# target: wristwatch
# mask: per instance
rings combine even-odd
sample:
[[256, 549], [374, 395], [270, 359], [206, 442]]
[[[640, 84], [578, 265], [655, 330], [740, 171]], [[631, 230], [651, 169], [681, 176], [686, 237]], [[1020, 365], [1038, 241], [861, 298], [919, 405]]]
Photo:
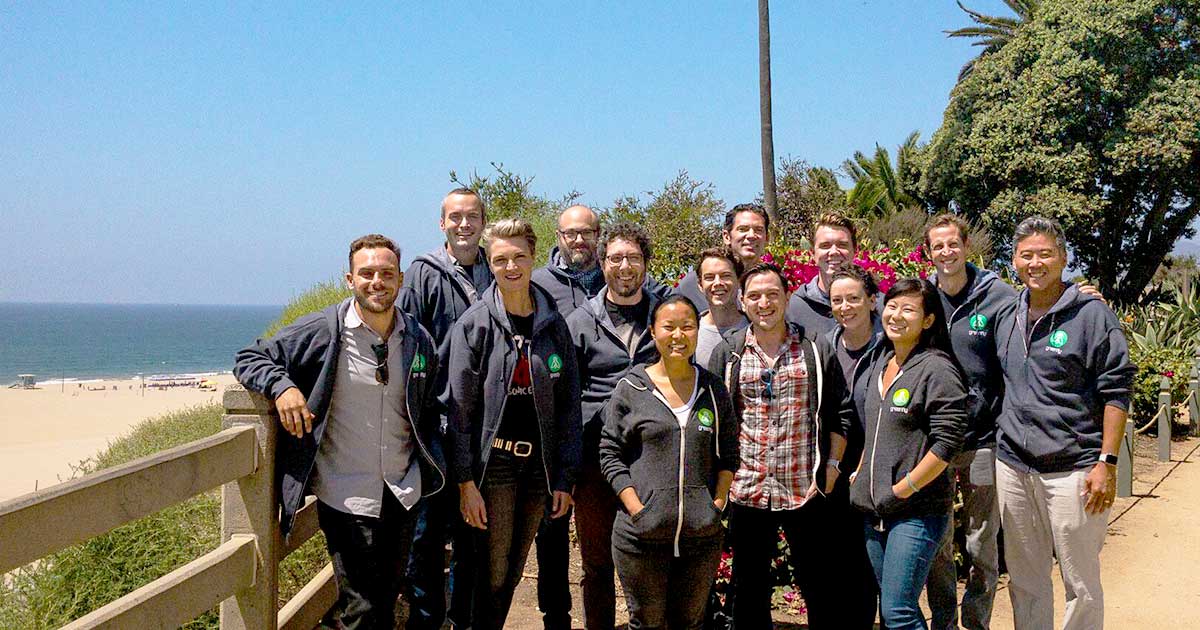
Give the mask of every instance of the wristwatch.
[[1111, 465], [1117, 465], [1119, 460], [1118, 456], [1114, 454], [1110, 453], [1101, 453], [1099, 457], [1099, 462]]
[[832, 458], [827, 459], [827, 465], [833, 466], [839, 473], [841, 472], [840, 465], [840, 460]]

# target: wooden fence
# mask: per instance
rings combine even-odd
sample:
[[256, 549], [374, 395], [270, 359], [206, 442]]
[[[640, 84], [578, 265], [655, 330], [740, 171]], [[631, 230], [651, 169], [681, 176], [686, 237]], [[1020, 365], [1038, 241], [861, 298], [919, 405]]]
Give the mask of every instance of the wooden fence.
[[331, 566], [327, 565], [291, 600], [278, 610], [278, 563], [318, 531], [315, 503], [312, 499], [299, 511], [292, 534], [285, 543], [279, 535], [274, 484], [274, 451], [278, 428], [272, 406], [262, 397], [235, 385], [225, 390], [223, 430], [212, 436], [1, 503], [0, 507], [0, 575], [221, 485], [221, 543], [217, 548], [158, 579], [68, 624], [65, 628], [175, 628], [219, 604], [221, 630], [312, 629], [333, 604], [337, 595]]

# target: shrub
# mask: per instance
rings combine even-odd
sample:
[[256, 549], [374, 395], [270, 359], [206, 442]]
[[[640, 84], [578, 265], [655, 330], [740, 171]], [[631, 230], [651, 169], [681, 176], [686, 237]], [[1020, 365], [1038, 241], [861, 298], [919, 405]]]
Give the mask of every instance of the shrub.
[[[925, 259], [919, 247], [913, 247], [900, 240], [895, 248], [886, 246], [873, 250], [860, 250], [853, 262], [876, 276], [881, 291], [886, 292], [897, 280], [907, 277], [927, 277], [934, 267]], [[818, 275], [818, 270], [813, 261], [810, 250], [791, 249], [777, 253], [766, 253], [764, 261], [779, 263], [789, 281], [789, 290], [794, 291]]]
[[350, 296], [351, 292], [344, 282], [338, 279], [333, 279], [318, 284], [293, 299], [286, 305], [278, 318], [267, 327], [263, 334], [263, 338], [268, 338], [281, 329], [304, 315], [317, 311], [330, 305], [338, 303]]

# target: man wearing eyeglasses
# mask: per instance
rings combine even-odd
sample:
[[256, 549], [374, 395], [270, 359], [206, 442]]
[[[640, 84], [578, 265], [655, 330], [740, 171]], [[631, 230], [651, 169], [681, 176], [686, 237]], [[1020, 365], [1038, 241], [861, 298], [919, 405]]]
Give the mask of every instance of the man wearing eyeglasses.
[[[740, 279], [742, 303], [751, 326], [731, 334], [714, 350], [708, 369], [724, 379], [741, 422], [739, 434], [739, 464], [730, 493], [730, 541], [733, 551], [733, 616], [739, 628], [770, 628], [771, 564], [777, 553], [777, 530], [782, 527], [794, 556], [795, 581], [808, 605], [809, 622], [813, 628], [856, 628], [860, 598], [849, 592], [856, 586], [843, 576], [844, 557], [851, 556], [838, 531], [844, 520], [836, 516], [844, 509], [827, 499], [841, 473], [838, 466], [846, 447], [845, 435], [857, 418], [839, 363], [826, 336], [788, 322], [785, 316], [788, 300], [787, 282], [780, 267], [762, 262], [746, 271]], [[869, 602], [864, 609], [874, 612]]]
[[353, 297], [300, 319], [275, 335], [237, 352], [234, 373], [244, 386], [273, 400], [285, 433], [280, 435], [276, 455], [280, 474], [281, 530], [286, 537], [308, 490], [317, 496], [319, 525], [324, 533], [338, 585], [341, 628], [392, 628], [411, 542], [415, 508], [446, 485], [444, 462], [430, 446], [438, 437], [439, 413], [436, 387], [438, 359], [431, 335], [411, 316], [395, 306], [402, 277], [399, 248], [387, 237], [373, 233], [351, 243], [346, 281]]
[[604, 288], [605, 281], [597, 252], [600, 232], [599, 217], [592, 209], [584, 205], [571, 205], [558, 216], [557, 245], [551, 249], [548, 264], [534, 271], [532, 281], [553, 296], [561, 315], [565, 318], [577, 308], [584, 305]]
[[636, 365], [653, 362], [658, 356], [650, 331], [650, 313], [663, 296], [647, 284], [647, 265], [652, 255], [649, 237], [644, 228], [628, 222], [619, 222], [605, 228], [599, 242], [598, 250], [606, 286], [586, 306], [575, 309], [567, 319], [578, 360], [581, 385], [581, 402], [584, 427], [582, 467], [573, 497], [575, 501], [575, 516], [583, 564], [582, 586], [586, 629], [591, 630], [611, 630], [615, 624], [615, 576], [611, 545], [612, 529], [619, 502], [599, 467], [599, 442], [606, 404], [618, 382]]

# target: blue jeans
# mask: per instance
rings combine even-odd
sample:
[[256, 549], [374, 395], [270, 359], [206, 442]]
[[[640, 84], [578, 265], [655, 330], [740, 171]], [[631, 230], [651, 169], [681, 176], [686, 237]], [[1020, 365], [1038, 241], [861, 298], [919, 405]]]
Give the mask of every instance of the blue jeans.
[[[459, 508], [458, 485], [447, 479], [446, 485], [441, 491], [422, 500], [416, 508], [411, 551], [407, 568], [411, 589], [406, 630], [439, 630], [447, 619], [457, 627], [471, 627], [474, 562], [474, 532], [462, 520]], [[447, 561], [445, 545], [448, 539], [453, 545], [447, 581]], [[436, 457], [442, 457], [442, 443], [438, 440], [431, 445]], [[448, 586], [450, 605], [448, 610], [446, 593]]]
[[950, 514], [878, 520], [872, 516], [864, 518], [864, 532], [867, 550], [880, 590], [880, 606], [884, 625], [890, 630], [928, 629], [927, 625], [918, 603], [919, 597], [926, 584], [931, 564], [949, 524]]

